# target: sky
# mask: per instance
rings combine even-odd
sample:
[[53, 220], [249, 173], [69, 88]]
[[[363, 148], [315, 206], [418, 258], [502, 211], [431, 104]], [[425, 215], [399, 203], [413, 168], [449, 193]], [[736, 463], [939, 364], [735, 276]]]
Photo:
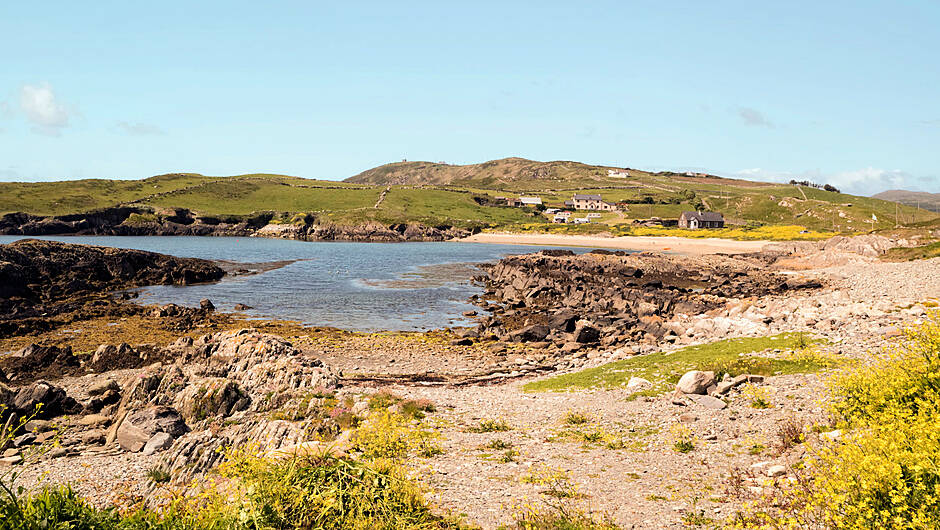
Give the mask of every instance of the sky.
[[471, 163], [512, 156], [541, 160], [566, 160], [643, 169], [697, 170], [759, 180], [808, 179], [862, 195], [899, 187], [940, 193], [940, 1], [708, 2], [632, 1], [318, 2], [314, 1], [84, 2], [46, 0], [42, 2], [3, 2], [0, 13], [0, 181], [90, 178], [139, 178], [176, 171], [223, 175], [265, 172], [339, 180], [381, 164], [403, 159]]

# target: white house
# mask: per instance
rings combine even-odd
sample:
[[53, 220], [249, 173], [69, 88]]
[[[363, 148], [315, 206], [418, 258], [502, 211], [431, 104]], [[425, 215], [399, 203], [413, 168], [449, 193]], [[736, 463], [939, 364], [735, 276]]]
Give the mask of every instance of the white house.
[[614, 169], [607, 169], [607, 173], [609, 177], [618, 178], [628, 178], [629, 174], [626, 170]]
[[519, 202], [524, 206], [534, 206], [542, 204], [542, 199], [539, 197], [519, 197]]
[[601, 195], [587, 194], [575, 194], [572, 199], [571, 203], [575, 209], [582, 210], [591, 210], [614, 211], [617, 206], [603, 201]]

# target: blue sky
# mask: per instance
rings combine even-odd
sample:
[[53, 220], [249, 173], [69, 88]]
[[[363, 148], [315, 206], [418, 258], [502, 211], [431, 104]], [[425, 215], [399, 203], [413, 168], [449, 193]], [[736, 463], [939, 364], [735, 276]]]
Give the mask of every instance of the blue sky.
[[772, 180], [807, 178], [866, 195], [896, 186], [940, 193], [940, 2], [725, 2], [533, 2], [173, 2], [4, 2], [0, 18], [0, 180], [50, 180], [80, 178], [136, 178], [180, 170], [222, 175], [264, 171], [338, 180], [379, 164], [402, 159], [473, 163], [511, 155], [544, 160], [564, 159], [646, 169], [703, 169], [723, 175]]

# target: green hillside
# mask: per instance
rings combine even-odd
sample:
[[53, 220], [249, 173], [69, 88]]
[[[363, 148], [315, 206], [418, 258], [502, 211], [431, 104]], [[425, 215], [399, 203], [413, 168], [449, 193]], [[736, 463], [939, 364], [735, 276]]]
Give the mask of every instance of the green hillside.
[[547, 206], [560, 206], [575, 193], [594, 193], [619, 206], [619, 212], [605, 213], [597, 224], [576, 230], [598, 232], [615, 225], [651, 217], [675, 218], [684, 210], [706, 209], [723, 213], [729, 223], [744, 226], [771, 225], [798, 225], [818, 231], [858, 231], [893, 228], [896, 220], [903, 225], [938, 218], [936, 213], [879, 199], [855, 196], [810, 187], [664, 172], [657, 173], [564, 161], [542, 162], [511, 158], [463, 166], [424, 162], [405, 162], [382, 165], [340, 182], [267, 174], [255, 174], [221, 177], [184, 173], [162, 175], [140, 180], [89, 180], [33, 183], [0, 183], [0, 213], [23, 212], [39, 215], [60, 215], [85, 212], [120, 205], [132, 205], [162, 212], [182, 207], [202, 216], [247, 216], [253, 212], [274, 211], [287, 220], [294, 213], [311, 213], [318, 222], [357, 224], [371, 221], [388, 224], [405, 223], [472, 228], [535, 229], [549, 220], [531, 209], [506, 207], [496, 197], [539, 196]]

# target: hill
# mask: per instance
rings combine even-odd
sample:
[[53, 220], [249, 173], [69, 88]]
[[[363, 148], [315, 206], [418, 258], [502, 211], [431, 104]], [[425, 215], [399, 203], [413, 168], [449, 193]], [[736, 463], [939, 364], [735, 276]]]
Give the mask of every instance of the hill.
[[897, 202], [905, 205], [919, 207], [931, 211], [940, 213], [940, 193], [933, 193], [903, 190], [888, 190], [883, 192], [873, 195], [874, 198]]
[[382, 165], [340, 182], [271, 174], [252, 174], [223, 177], [184, 173], [161, 175], [139, 180], [90, 180], [29, 183], [0, 183], [0, 214], [21, 212], [36, 216], [67, 216], [118, 207], [135, 208], [139, 214], [120, 222], [143, 224], [183, 218], [176, 211], [186, 209], [188, 218], [200, 218], [208, 222], [257, 223], [259, 218], [278, 223], [298, 222], [349, 226], [379, 223], [388, 226], [406, 224], [467, 229], [542, 230], [549, 220], [530, 208], [510, 208], [498, 197], [539, 196], [547, 206], [561, 206], [576, 193], [600, 194], [605, 201], [618, 204], [617, 212], [604, 212], [595, 224], [576, 226], [554, 226], [553, 230], [584, 232], [612, 231], [614, 225], [628, 225], [633, 219], [676, 218], [683, 210], [708, 210], [721, 212], [729, 223], [741, 226], [796, 225], [815, 230], [847, 232], [894, 228], [895, 224], [909, 224], [938, 218], [937, 214], [905, 205], [898, 210], [894, 202], [827, 191], [807, 186], [729, 179], [712, 175], [646, 171], [563, 161], [539, 162], [516, 157], [463, 166], [426, 162], [404, 162]]

